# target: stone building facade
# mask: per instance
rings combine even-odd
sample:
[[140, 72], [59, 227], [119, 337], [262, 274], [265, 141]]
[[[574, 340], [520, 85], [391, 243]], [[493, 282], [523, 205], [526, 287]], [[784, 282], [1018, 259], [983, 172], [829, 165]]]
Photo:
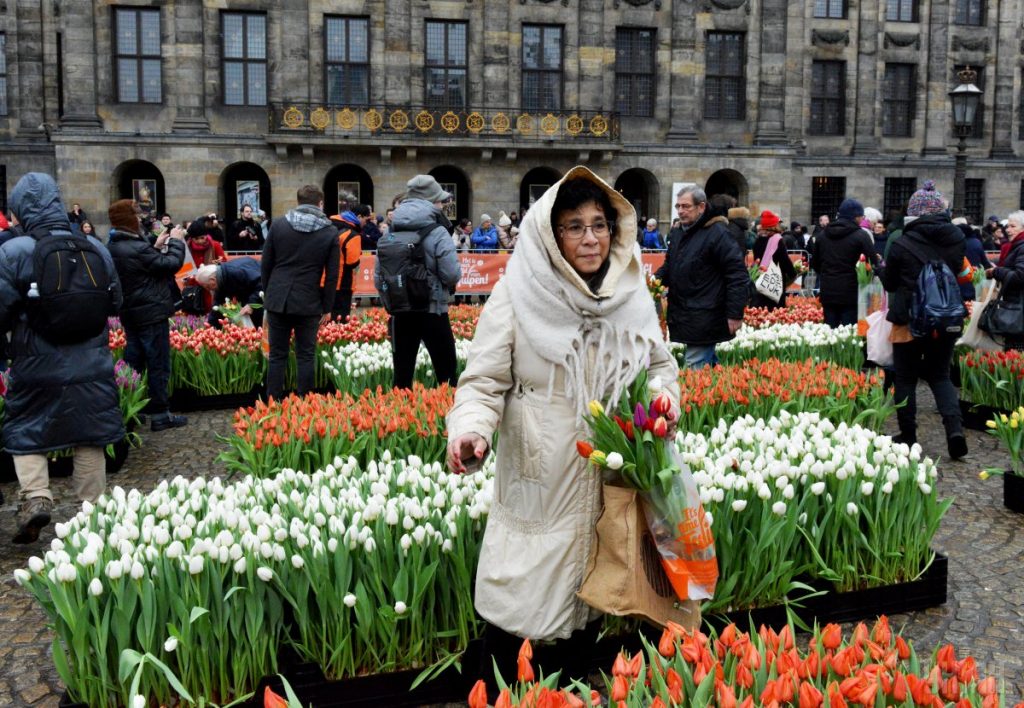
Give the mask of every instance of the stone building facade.
[[924, 178], [934, 178], [945, 193], [952, 193], [955, 146], [947, 94], [956, 83], [955, 69], [966, 64], [980, 69], [984, 100], [978, 128], [968, 143], [968, 211], [1004, 215], [1024, 200], [1024, 0], [361, 0], [0, 0], [3, 98], [0, 102], [0, 204], [23, 172], [39, 168], [55, 173], [66, 196], [102, 222], [110, 200], [139, 194], [180, 221], [214, 209], [231, 217], [241, 192], [274, 216], [288, 209], [300, 184], [323, 184], [330, 209], [340, 184], [383, 211], [410, 176], [428, 171], [456, 189], [458, 217], [517, 210], [560, 173], [575, 164], [587, 164], [623, 191], [644, 215], [672, 218], [673, 185], [692, 181], [801, 222], [833, 209], [845, 195], [871, 206], [896, 206]]

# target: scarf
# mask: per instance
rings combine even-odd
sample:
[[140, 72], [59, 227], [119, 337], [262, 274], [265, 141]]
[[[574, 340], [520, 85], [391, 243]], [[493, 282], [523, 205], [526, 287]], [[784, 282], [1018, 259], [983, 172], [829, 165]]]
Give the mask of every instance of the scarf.
[[1019, 242], [1024, 241], [1024, 232], [1020, 232], [1012, 241], [1008, 241], [1000, 246], [1000, 255], [997, 266], [1002, 267], [1005, 263], [1010, 250]]
[[[624, 390], [650, 362], [649, 352], [665, 345], [643, 273], [636, 237], [636, 216], [631, 204], [585, 167], [575, 167], [545, 193], [529, 211], [522, 224], [517, 245], [503, 276], [512, 295], [512, 309], [530, 346], [552, 367], [548, 385], [548, 398], [553, 394], [556, 371], [564, 371], [565, 393], [582, 418], [589, 400], [604, 401], [609, 408], [617, 405]], [[580, 176], [597, 183], [609, 196], [618, 213], [619, 230], [614, 237], [605, 266], [606, 272], [594, 291], [561, 255], [551, 228], [551, 210], [561, 182]]]

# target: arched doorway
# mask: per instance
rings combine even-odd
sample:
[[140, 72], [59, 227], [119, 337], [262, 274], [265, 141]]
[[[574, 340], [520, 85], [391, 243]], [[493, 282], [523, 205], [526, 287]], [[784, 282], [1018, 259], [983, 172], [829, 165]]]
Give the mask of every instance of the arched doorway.
[[744, 206], [748, 204], [749, 193], [747, 179], [740, 173], [731, 169], [722, 169], [712, 174], [708, 179], [705, 186], [705, 192], [709, 198], [718, 194], [726, 194], [735, 198], [739, 205]]
[[329, 171], [325, 177], [323, 190], [325, 197], [325, 212], [329, 215], [338, 214], [339, 194], [348, 194], [355, 197], [357, 202], [373, 206], [374, 191], [373, 182], [368, 172], [360, 166], [352, 164], [342, 164], [336, 166]]
[[658, 181], [652, 173], [642, 168], [632, 168], [623, 172], [616, 181], [614, 187], [634, 208], [639, 222], [651, 218], [659, 218], [658, 191]]
[[243, 204], [249, 204], [255, 211], [263, 209], [268, 219], [272, 218], [272, 200], [270, 180], [266, 172], [259, 165], [249, 162], [239, 162], [229, 166], [221, 173], [221, 212], [228, 225], [239, 218]]
[[115, 170], [113, 176], [113, 200], [122, 199], [133, 199], [138, 203], [143, 213], [155, 215], [167, 211], [164, 181], [161, 171], [152, 163], [144, 160], [129, 160], [119, 165]]
[[428, 174], [434, 177], [443, 189], [453, 195], [453, 201], [445, 207], [445, 214], [452, 223], [464, 218], [469, 218], [469, 204], [470, 188], [468, 179], [462, 170], [453, 166], [445, 165], [432, 168]]
[[552, 186], [560, 179], [559, 173], [550, 167], [536, 167], [527, 172], [522, 179], [520, 187], [520, 213], [522, 213], [536, 201]]

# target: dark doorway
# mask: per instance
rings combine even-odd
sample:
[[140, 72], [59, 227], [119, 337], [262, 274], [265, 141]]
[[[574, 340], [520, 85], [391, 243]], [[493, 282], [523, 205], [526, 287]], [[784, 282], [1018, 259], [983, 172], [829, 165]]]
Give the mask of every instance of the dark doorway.
[[446, 205], [445, 212], [448, 219], [454, 223], [463, 218], [469, 218], [470, 210], [469, 200], [470, 196], [470, 187], [468, 179], [461, 169], [453, 166], [447, 165], [433, 168], [429, 172], [437, 181], [444, 190], [452, 194], [454, 198], [450, 204]]
[[327, 174], [324, 181], [325, 211], [328, 215], [338, 214], [339, 194], [348, 194], [354, 196], [357, 202], [374, 206], [374, 191], [373, 182], [368, 172], [360, 166], [352, 164], [344, 164], [333, 167]]
[[229, 166], [224, 171], [221, 178], [222, 194], [221, 212], [228, 225], [240, 217], [242, 205], [249, 204], [256, 211], [262, 210], [268, 219], [272, 219], [271, 207], [272, 203], [270, 179], [260, 166], [250, 162], [240, 162]]
[[524, 212], [552, 186], [558, 182], [562, 175], [550, 167], [536, 167], [527, 172], [522, 179], [520, 189], [520, 213]]
[[115, 199], [132, 199], [139, 203], [140, 208], [144, 213], [156, 215], [168, 210], [165, 192], [164, 179], [159, 169], [153, 164], [144, 160], [130, 160], [123, 163], [116, 168], [113, 176]]
[[708, 179], [705, 186], [705, 192], [709, 198], [719, 194], [727, 194], [736, 199], [739, 205], [747, 206], [749, 196], [747, 180], [741, 173], [731, 169], [723, 169], [712, 174]]
[[616, 181], [614, 187], [634, 208], [638, 221], [644, 221], [650, 218], [659, 219], [658, 206], [658, 184], [654, 175], [645, 169], [633, 168], [623, 172]]

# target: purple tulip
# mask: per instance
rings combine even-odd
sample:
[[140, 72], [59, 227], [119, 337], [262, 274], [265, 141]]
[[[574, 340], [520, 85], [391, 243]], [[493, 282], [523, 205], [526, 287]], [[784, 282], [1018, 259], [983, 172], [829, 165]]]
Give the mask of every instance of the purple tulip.
[[646, 426], [648, 419], [647, 413], [642, 403], [637, 403], [634, 412], [634, 424], [637, 430], [642, 430]]

